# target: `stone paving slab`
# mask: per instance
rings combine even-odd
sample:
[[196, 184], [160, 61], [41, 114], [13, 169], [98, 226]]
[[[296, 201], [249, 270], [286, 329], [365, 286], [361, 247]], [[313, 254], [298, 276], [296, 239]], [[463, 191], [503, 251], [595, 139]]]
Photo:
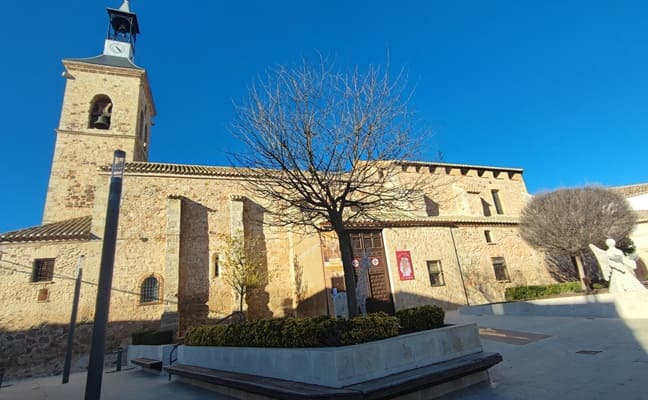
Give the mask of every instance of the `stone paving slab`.
[[[648, 399], [648, 386], [645, 381], [648, 374], [648, 320], [642, 319], [582, 318], [518, 316], [467, 316], [451, 311], [445, 319], [449, 323], [475, 322], [481, 327], [487, 327], [505, 331], [532, 332], [550, 337], [522, 345], [482, 336], [482, 344], [485, 351], [494, 351], [502, 354], [504, 361], [490, 369], [491, 383], [476, 386], [442, 398], [444, 400], [509, 400], [518, 399], [605, 400], [609, 399], [642, 400]], [[590, 351], [598, 353], [586, 354], [581, 351]]]
[[515, 331], [485, 327], [480, 327], [479, 330], [480, 338], [482, 339], [498, 341], [504, 343], [520, 345], [525, 345], [551, 337], [550, 335], [526, 332]]
[[[194, 387], [179, 383], [169, 382], [167, 376], [158, 376], [134, 369], [117, 372], [103, 374], [101, 400], [163, 400], [167, 399], [180, 400], [186, 399], [197, 400], [233, 400], [233, 398], [204, 389]], [[86, 373], [72, 373], [69, 381], [66, 385], [61, 384], [61, 376], [54, 376], [5, 382], [0, 390], [0, 400], [80, 400], [84, 398], [85, 392]]]

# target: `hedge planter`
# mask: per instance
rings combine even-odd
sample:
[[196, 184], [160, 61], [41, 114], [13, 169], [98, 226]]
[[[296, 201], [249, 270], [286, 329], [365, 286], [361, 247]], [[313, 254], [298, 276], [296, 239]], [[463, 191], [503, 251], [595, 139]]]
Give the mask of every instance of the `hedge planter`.
[[377, 341], [342, 347], [296, 348], [207, 347], [203, 346], [179, 346], [178, 351], [178, 363], [202, 367], [263, 376], [339, 388], [401, 372], [468, 355], [482, 352], [477, 325], [472, 324], [449, 326], [433, 330], [418, 332]]

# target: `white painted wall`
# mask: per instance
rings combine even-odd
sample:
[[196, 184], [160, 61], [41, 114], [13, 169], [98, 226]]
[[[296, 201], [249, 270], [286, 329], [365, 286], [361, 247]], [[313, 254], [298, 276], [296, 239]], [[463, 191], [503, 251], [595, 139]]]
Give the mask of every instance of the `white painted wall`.
[[633, 210], [648, 210], [648, 193], [640, 195], [637, 196], [629, 197], [628, 196], [627, 200], [630, 204]]

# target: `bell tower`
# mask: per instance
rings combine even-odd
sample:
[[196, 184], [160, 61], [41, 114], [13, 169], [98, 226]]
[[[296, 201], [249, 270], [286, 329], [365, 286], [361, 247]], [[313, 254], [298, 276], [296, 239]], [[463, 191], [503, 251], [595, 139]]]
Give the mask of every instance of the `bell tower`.
[[119, 9], [108, 8], [108, 31], [102, 54], [89, 58], [69, 58], [62, 61], [65, 69], [63, 73], [66, 83], [59, 125], [56, 131], [56, 141], [42, 223], [53, 222], [90, 215], [94, 204], [97, 167], [111, 163], [114, 150], [119, 149], [126, 151], [127, 161], [148, 161], [149, 144], [152, 119], [156, 113], [146, 71], [134, 63], [136, 37], [140, 33], [137, 15], [130, 10], [129, 1], [125, 0]]

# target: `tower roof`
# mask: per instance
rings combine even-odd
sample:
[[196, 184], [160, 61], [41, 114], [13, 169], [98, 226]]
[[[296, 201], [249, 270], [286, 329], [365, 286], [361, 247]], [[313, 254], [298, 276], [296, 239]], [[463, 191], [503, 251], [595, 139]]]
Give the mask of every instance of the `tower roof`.
[[133, 63], [129, 58], [119, 57], [103, 54], [98, 56], [87, 58], [67, 58], [63, 60], [87, 63], [90, 64], [103, 65], [115, 67], [127, 68], [131, 69], [144, 70], [144, 68], [138, 66]]

